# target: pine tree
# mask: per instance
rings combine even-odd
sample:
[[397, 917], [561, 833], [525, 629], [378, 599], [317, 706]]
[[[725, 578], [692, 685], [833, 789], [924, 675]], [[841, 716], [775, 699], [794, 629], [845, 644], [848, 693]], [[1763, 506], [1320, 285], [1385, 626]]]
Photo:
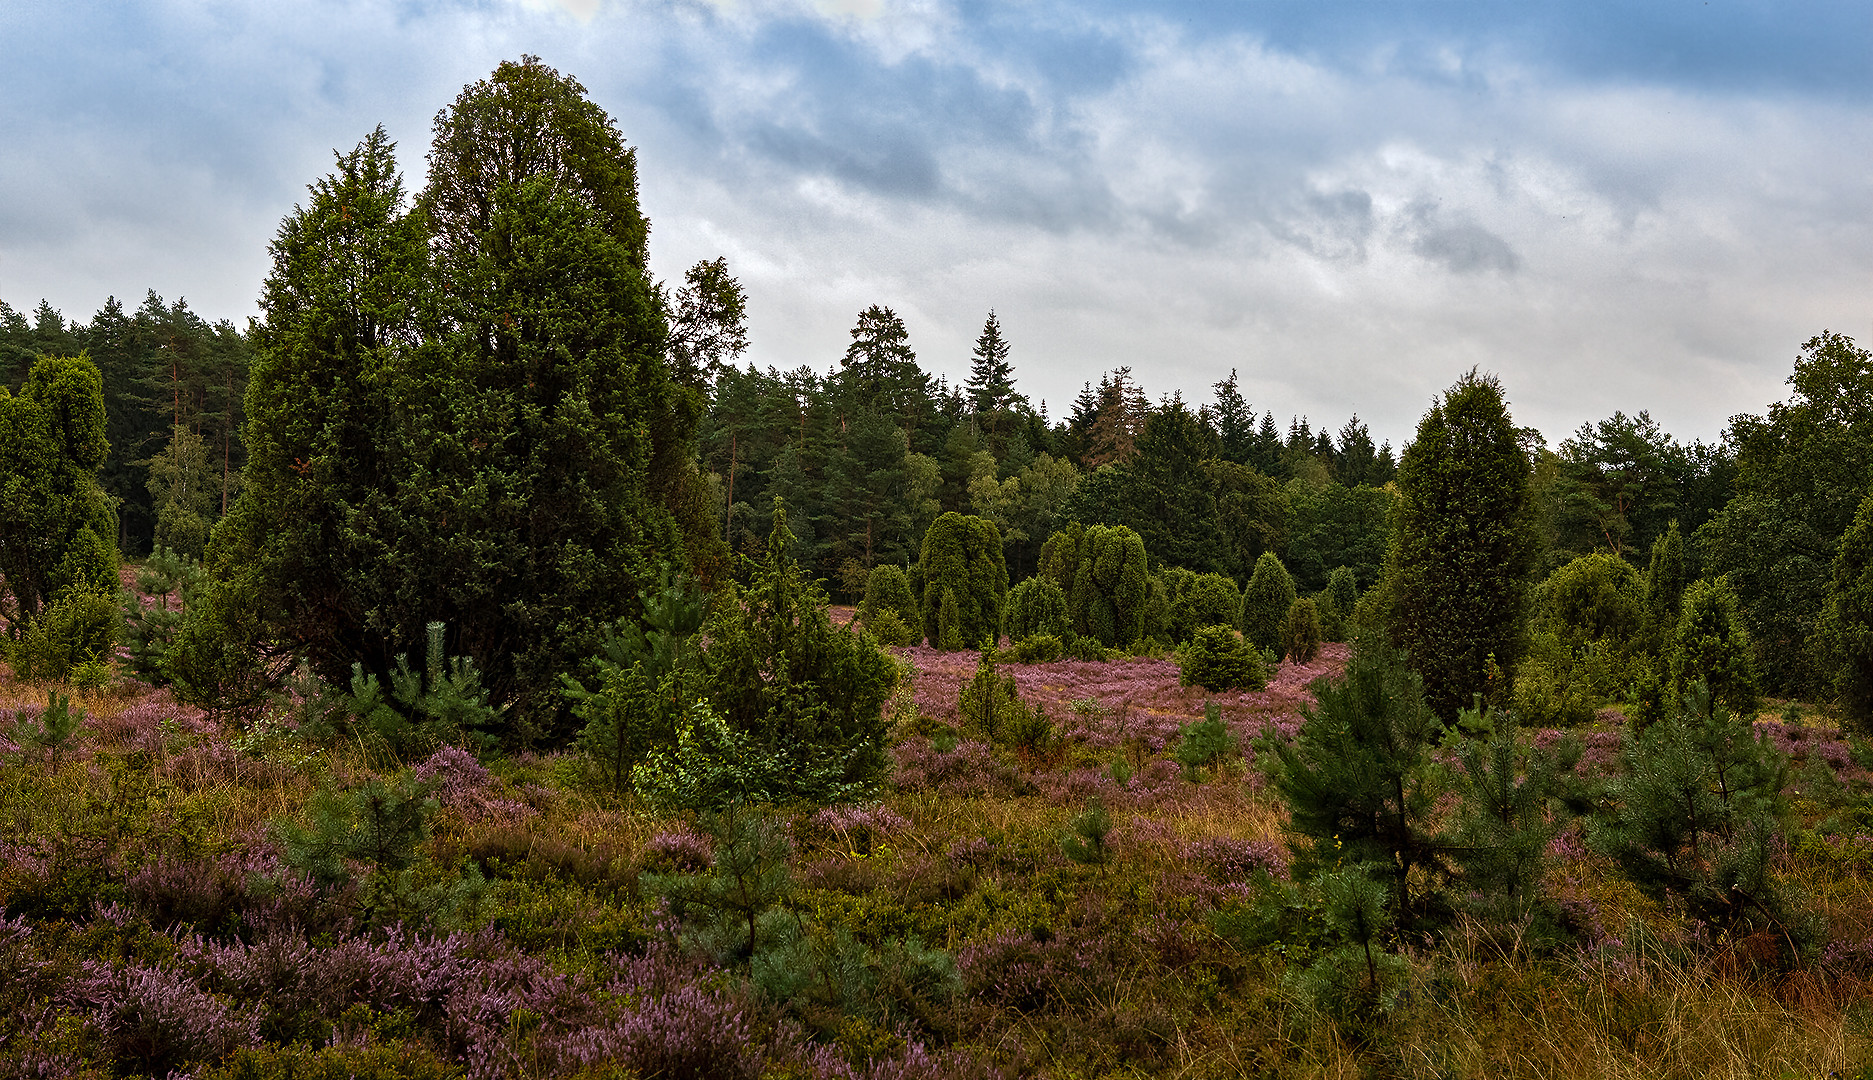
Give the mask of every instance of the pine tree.
[[1423, 914], [1442, 902], [1441, 882], [1449, 868], [1435, 804], [1440, 771], [1430, 755], [1443, 728], [1425, 703], [1421, 680], [1406, 664], [1404, 656], [1373, 634], [1359, 638], [1342, 678], [1319, 686], [1314, 705], [1302, 708], [1303, 722], [1293, 742], [1270, 740], [1257, 749], [1273, 752], [1277, 765], [1274, 784], [1290, 811], [1299, 877], [1304, 879], [1339, 867], [1360, 867], [1383, 885], [1393, 912]]
[[1528, 577], [1534, 565], [1535, 540], [1530, 489], [1531, 467], [1507, 411], [1500, 382], [1472, 371], [1456, 383], [1422, 420], [1400, 470], [1398, 528], [1387, 564], [1398, 607], [1392, 635], [1424, 678], [1426, 699], [1437, 716], [1452, 718], [1489, 684], [1490, 663], [1510, 675], [1521, 652]]

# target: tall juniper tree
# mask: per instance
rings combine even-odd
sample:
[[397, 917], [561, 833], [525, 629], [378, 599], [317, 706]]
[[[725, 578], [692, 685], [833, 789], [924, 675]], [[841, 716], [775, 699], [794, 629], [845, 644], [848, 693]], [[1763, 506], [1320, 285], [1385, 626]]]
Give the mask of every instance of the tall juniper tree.
[[[1505, 689], [1521, 649], [1529, 576], [1534, 564], [1535, 540], [1530, 483], [1532, 468], [1509, 416], [1500, 381], [1472, 370], [1449, 389], [1424, 417], [1399, 469], [1398, 528], [1387, 563], [1398, 605], [1391, 633], [1424, 678], [1426, 700], [1439, 716], [1450, 719], [1479, 692]], [[1492, 678], [1492, 663], [1502, 674]]]

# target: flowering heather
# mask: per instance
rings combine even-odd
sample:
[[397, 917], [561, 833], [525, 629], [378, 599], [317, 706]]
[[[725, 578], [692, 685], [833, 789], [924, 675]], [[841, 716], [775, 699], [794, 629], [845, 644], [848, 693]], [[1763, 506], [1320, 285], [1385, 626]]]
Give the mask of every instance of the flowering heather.
[[808, 820], [811, 827], [832, 837], [838, 846], [845, 850], [867, 853], [884, 840], [910, 827], [910, 820], [887, 808], [871, 806], [836, 806], [823, 808]]
[[1246, 840], [1218, 837], [1209, 837], [1183, 843], [1181, 854], [1204, 870], [1212, 880], [1222, 883], [1247, 881], [1259, 872], [1278, 878], [1286, 878], [1288, 874], [1288, 854], [1280, 845], [1268, 840]]
[[220, 729], [202, 710], [175, 702], [166, 691], [153, 691], [138, 698], [118, 710], [100, 709], [92, 713], [86, 725], [97, 746], [110, 750], [160, 752], [168, 741], [179, 736], [215, 736], [221, 734]]
[[259, 1017], [250, 1010], [239, 1009], [205, 990], [195, 978], [175, 969], [132, 965], [118, 966], [88, 960], [66, 989], [67, 1004], [87, 1011], [116, 1057], [147, 1075], [161, 1075], [178, 1066], [193, 1061], [218, 1058], [241, 1046], [257, 1044]]
[[960, 742], [951, 752], [938, 751], [928, 738], [912, 737], [892, 749], [896, 767], [895, 782], [899, 789], [910, 792], [932, 790], [945, 794], [963, 796], [1014, 795], [1022, 790], [1021, 780], [1014, 770], [996, 760], [988, 744], [973, 740]]
[[490, 820], [510, 824], [538, 815], [538, 810], [525, 802], [499, 796], [499, 781], [470, 753], [460, 747], [446, 746], [411, 768], [412, 774], [421, 782], [433, 784], [436, 797], [444, 809], [458, 813], [471, 820]]
[[659, 871], [700, 872], [707, 869], [713, 862], [713, 841], [707, 836], [686, 828], [657, 833], [645, 845], [642, 856], [646, 868]]

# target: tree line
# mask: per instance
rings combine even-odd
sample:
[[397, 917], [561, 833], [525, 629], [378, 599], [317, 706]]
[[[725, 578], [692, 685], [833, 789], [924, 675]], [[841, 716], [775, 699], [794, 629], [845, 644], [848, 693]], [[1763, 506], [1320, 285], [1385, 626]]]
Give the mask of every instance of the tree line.
[[[301, 662], [330, 687], [385, 688], [384, 706], [408, 721], [450, 677], [491, 738], [564, 743], [592, 724], [604, 666], [645, 662], [619, 643], [658, 629], [667, 582], [685, 579], [716, 600], [766, 581], [772, 610], [798, 621], [802, 595], [892, 609], [900, 638], [977, 647], [1059, 602], [1064, 632], [1112, 648], [1172, 648], [1219, 624], [1267, 641], [1266, 620], [1250, 625], [1242, 592], [1285, 596], [1268, 566], [1330, 618], [1385, 628], [1422, 673], [1432, 709], [1452, 716], [1476, 695], [1555, 715], [1683, 690], [1675, 658], [1713, 634], [1760, 691], [1822, 698], [1865, 638], [1850, 531], [1873, 478], [1873, 365], [1851, 339], [1825, 332], [1802, 347], [1787, 401], [1733, 420], [1722, 442], [1681, 444], [1642, 411], [1586, 425], [1555, 447], [1513, 423], [1502, 385], [1474, 372], [1449, 389], [1398, 455], [1355, 416], [1335, 430], [1252, 407], [1233, 372], [1196, 408], [1175, 392], [1153, 401], [1127, 367], [1106, 373], [1056, 419], [1018, 390], [1017, 344], [989, 312], [960, 386], [923, 370], [902, 319], [883, 304], [860, 311], [843, 354], [825, 373], [744, 366], [746, 299], [724, 260], [698, 263], [676, 284], [651, 277], [633, 151], [576, 81], [528, 57], [467, 88], [435, 121], [424, 188], [405, 190], [395, 145], [381, 128], [344, 154], [279, 227], [257, 319], [243, 333], [151, 295], [133, 315], [111, 300], [88, 325], [0, 309], [0, 359], [9, 377], [5, 620], [16, 669], [27, 640], [95, 642], [117, 630], [48, 629], [58, 601], [115, 589], [115, 559], [151, 550], [187, 611], [177, 622], [129, 612], [140, 668], [200, 701], [252, 708]], [[714, 730], [672, 713], [659, 738]], [[791, 646], [778, 627], [742, 627], [776, 651]], [[1060, 596], [1009, 597], [1028, 580], [1051, 581]], [[1687, 596], [1716, 623], [1680, 630]], [[813, 647], [844, 656], [830, 628]]]

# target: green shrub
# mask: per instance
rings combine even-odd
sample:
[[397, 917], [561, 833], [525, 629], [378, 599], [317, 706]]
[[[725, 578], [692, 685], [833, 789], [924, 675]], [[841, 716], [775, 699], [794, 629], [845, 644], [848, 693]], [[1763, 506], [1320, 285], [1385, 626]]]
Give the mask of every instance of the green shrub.
[[1760, 705], [1758, 678], [1748, 635], [1741, 622], [1738, 599], [1725, 577], [1701, 579], [1684, 590], [1679, 621], [1672, 634], [1669, 647], [1669, 695], [1674, 702], [1685, 699], [1695, 684], [1702, 682], [1709, 689], [1709, 699], [1737, 713], [1752, 717]]
[[1063, 529], [1053, 532], [1043, 544], [1039, 561], [1039, 575], [1055, 583], [1069, 597], [1075, 584], [1085, 528], [1077, 522], [1070, 522]]
[[19, 677], [31, 679], [66, 680], [78, 666], [103, 661], [117, 641], [123, 622], [116, 596], [101, 589], [79, 587], [65, 590], [32, 621], [12, 652], [12, 662]]
[[1344, 618], [1350, 619], [1356, 609], [1359, 598], [1356, 575], [1350, 567], [1342, 566], [1335, 569], [1331, 574], [1325, 591], [1326, 595]]
[[1146, 554], [1142, 539], [1130, 527], [1094, 525], [1084, 531], [1069, 601], [1074, 631], [1108, 646], [1129, 646], [1143, 637], [1147, 581]]
[[1114, 826], [1110, 813], [1096, 795], [1089, 803], [1087, 809], [1073, 818], [1069, 825], [1069, 832], [1061, 839], [1061, 848], [1070, 859], [1083, 865], [1103, 866], [1109, 861], [1111, 854], [1109, 838]]
[[1182, 685], [1198, 685], [1214, 692], [1236, 689], [1261, 690], [1266, 686], [1267, 675], [1261, 653], [1231, 626], [1216, 625], [1198, 629], [1178, 653]]
[[893, 616], [904, 630], [891, 632], [892, 638], [902, 638], [913, 627], [920, 627], [923, 621], [907, 573], [897, 565], [885, 564], [873, 568], [866, 579], [863, 598], [857, 613], [858, 620], [888, 645], [912, 645], [917, 641], [889, 640], [879, 627], [879, 620], [887, 615]]
[[997, 674], [993, 651], [984, 650], [973, 679], [960, 690], [958, 701], [958, 716], [964, 730], [993, 745], [1005, 746], [1037, 754], [1050, 750], [1053, 739], [1052, 725], [1040, 709], [1029, 707], [1020, 697], [1014, 677]]
[[1282, 645], [1282, 633], [1286, 616], [1297, 595], [1294, 582], [1274, 552], [1265, 552], [1258, 558], [1248, 584], [1244, 589], [1237, 622], [1246, 638], [1260, 649], [1279, 649]]
[[1011, 653], [1015, 662], [1023, 664], [1049, 663], [1059, 659], [1065, 654], [1065, 647], [1061, 639], [1051, 634], [1036, 634], [1020, 640], [1013, 645]]
[[[939, 516], [924, 534], [919, 563], [924, 579], [921, 615], [924, 636], [938, 648], [994, 646], [1001, 632], [1008, 581], [1001, 536], [995, 525], [986, 519], [949, 512]], [[955, 604], [955, 646], [946, 643], [940, 621], [945, 603]]]
[[47, 704], [37, 717], [27, 718], [23, 712], [18, 715], [8, 737], [22, 748], [58, 753], [64, 749], [81, 728], [86, 717], [83, 709], [72, 709], [70, 695], [54, 691], [49, 696]]
[[922, 641], [921, 634], [909, 624], [905, 623], [894, 610], [882, 609], [863, 622], [865, 629], [883, 645], [891, 647], [912, 647]]
[[1526, 722], [1537, 727], [1581, 726], [1591, 723], [1595, 717], [1600, 697], [1565, 645], [1552, 634], [1538, 633], [1531, 637], [1529, 649], [1515, 676], [1512, 697], [1514, 707]]
[[601, 654], [593, 660], [599, 688], [594, 691], [569, 677], [562, 677], [562, 688], [583, 725], [577, 743], [615, 792], [625, 790], [636, 767], [653, 746], [671, 743], [677, 724], [703, 688], [698, 672], [700, 657], [693, 643], [709, 612], [708, 598], [695, 581], [665, 568], [656, 586], [639, 591], [643, 625], [625, 619], [607, 630], [601, 641]]
[[1834, 563], [1821, 629], [1835, 672], [1834, 687], [1847, 725], [1863, 733], [1873, 728], [1873, 494], [1862, 501], [1843, 539]]
[[126, 591], [119, 597], [125, 613], [124, 641], [133, 674], [160, 687], [171, 681], [166, 671], [165, 660], [189, 605], [198, 599], [207, 582], [198, 561], [158, 544], [137, 575], [137, 591], [155, 598], [155, 605], [146, 607], [136, 593]]
[[434, 621], [427, 626], [426, 661], [423, 671], [411, 670], [407, 654], [400, 654], [391, 675], [388, 692], [377, 678], [355, 663], [345, 710], [353, 719], [359, 732], [376, 741], [397, 757], [425, 754], [447, 743], [470, 742], [490, 746], [505, 707], [489, 705], [476, 665], [470, 658], [446, 656], [444, 623]]
[[1319, 617], [1322, 642], [1341, 642], [1346, 640], [1349, 620], [1348, 613], [1340, 608], [1334, 600], [1331, 592], [1324, 590], [1313, 597]]
[[1322, 630], [1317, 608], [1313, 599], [1304, 597], [1293, 600], [1284, 619], [1281, 637], [1281, 649], [1283, 657], [1297, 664], [1310, 663], [1318, 653], [1322, 635]]
[[1009, 639], [1017, 644], [1034, 635], [1050, 635], [1056, 638], [1063, 637], [1071, 630], [1066, 593], [1049, 578], [1037, 576], [1026, 579], [1014, 587], [1008, 596], [1006, 625]]
[[241, 1048], [206, 1072], [196, 1073], [208, 1080], [452, 1080], [459, 1075], [459, 1069], [416, 1042], [373, 1040], [367, 1044], [338, 1043], [314, 1049], [301, 1044]]
[[1197, 628], [1204, 626], [1234, 624], [1240, 610], [1241, 592], [1234, 580], [1222, 574], [1167, 571], [1164, 577], [1167, 584], [1172, 586], [1169, 599], [1170, 611], [1167, 640], [1174, 645], [1188, 641]]
[[1195, 780], [1200, 769], [1217, 767], [1227, 758], [1239, 752], [1238, 740], [1221, 718], [1220, 708], [1215, 702], [1206, 702], [1204, 719], [1185, 726], [1171, 755]]

